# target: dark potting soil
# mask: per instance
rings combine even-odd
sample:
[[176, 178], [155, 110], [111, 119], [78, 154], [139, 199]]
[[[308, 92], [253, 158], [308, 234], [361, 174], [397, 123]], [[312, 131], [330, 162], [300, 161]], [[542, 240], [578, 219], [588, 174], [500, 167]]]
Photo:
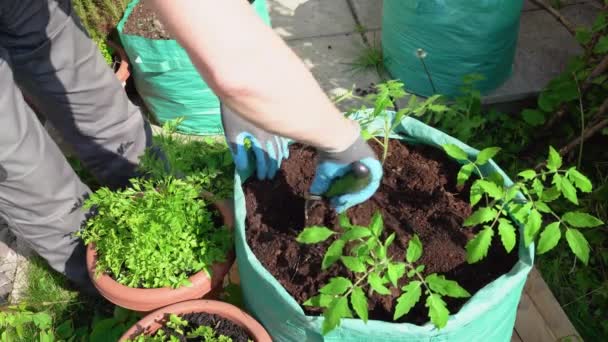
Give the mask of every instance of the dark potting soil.
[[[125, 23], [123, 32], [127, 34], [139, 36], [150, 39], [166, 40], [170, 40], [174, 39], [170, 32], [165, 29], [164, 26], [157, 17], [154, 11], [146, 6], [145, 5], [145, 1], [140, 1], [133, 9], [126, 23]], [[253, 3], [256, 0], [248, 0], [249, 3]]]
[[201, 338], [186, 338], [186, 335], [191, 332], [196, 330], [200, 326], [207, 326], [212, 328], [218, 337], [221, 335], [231, 338], [233, 342], [249, 342], [251, 339], [245, 329], [231, 321], [215, 314], [199, 313], [191, 313], [189, 314], [180, 315], [179, 317], [189, 322], [188, 326], [184, 328], [184, 334], [180, 334], [172, 329], [165, 326], [161, 329], [169, 336], [175, 336], [182, 342], [190, 342], [205, 341]]
[[[380, 188], [370, 200], [348, 210], [347, 214], [354, 224], [368, 226], [372, 215], [379, 209], [382, 214], [385, 226], [384, 237], [395, 231], [397, 237], [388, 252], [396, 260], [403, 260], [409, 239], [416, 233], [422, 241], [424, 252], [418, 263], [426, 266], [425, 275], [437, 272], [445, 275], [447, 279], [455, 280], [472, 294], [503, 274], [509, 272], [517, 261], [516, 250], [507, 255], [496, 235], [487, 257], [482, 261], [470, 266], [466, 261], [465, 245], [481, 227], [465, 228], [461, 224], [472, 212], [468, 200], [470, 184], [461, 190], [456, 188], [456, 176], [460, 165], [447, 157], [443, 151], [429, 146], [410, 146], [396, 140], [391, 142], [389, 153], [384, 166], [384, 176]], [[339, 230], [337, 215], [326, 202], [320, 202], [309, 211], [309, 219], [305, 223], [303, 194], [309, 189], [315, 170], [315, 149], [292, 145], [289, 159], [283, 163], [275, 179], [268, 181], [249, 180], [245, 185], [246, 206], [247, 241], [256, 256], [264, 266], [300, 304], [312, 296], [334, 276], [350, 277], [352, 273], [338, 262], [325, 271], [321, 271], [321, 264], [325, 251], [334, 238], [329, 239], [323, 243], [311, 245], [298, 244], [296, 237], [305, 226], [320, 225]], [[398, 295], [395, 291], [389, 296], [381, 296], [374, 292], [369, 301], [370, 319], [391, 321]], [[422, 299], [410, 313], [400, 320], [422, 325], [428, 321], [427, 310]], [[451, 313], [456, 313], [468, 299], [445, 298]], [[317, 315], [321, 313], [321, 309], [302, 306], [307, 314]], [[381, 156], [379, 144], [373, 147]]]

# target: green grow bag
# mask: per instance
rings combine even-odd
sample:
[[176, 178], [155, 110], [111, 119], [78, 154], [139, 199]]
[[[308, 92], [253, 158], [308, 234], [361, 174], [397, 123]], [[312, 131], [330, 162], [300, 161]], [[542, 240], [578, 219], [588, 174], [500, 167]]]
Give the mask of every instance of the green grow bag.
[[[519, 260], [510, 272], [503, 275], [477, 292], [456, 314], [450, 316], [447, 326], [438, 331], [430, 322], [422, 326], [405, 323], [394, 323], [370, 320], [367, 324], [358, 319], [343, 319], [340, 326], [325, 336], [321, 334], [323, 317], [305, 315], [299, 304], [295, 301], [275, 278], [266, 270], [247, 245], [245, 224], [246, 210], [244, 194], [241, 185], [243, 180], [236, 173], [235, 184], [236, 249], [238, 265], [245, 304], [248, 310], [264, 325], [275, 341], [370, 341], [490, 341], [495, 342], [510, 341], [515, 321], [517, 308], [527, 276], [533, 264], [534, 247], [524, 248], [521, 228], [518, 251]], [[413, 144], [425, 144], [438, 146], [449, 143], [461, 146], [472, 158], [478, 151], [443, 133], [412, 118], [405, 118], [396, 131], [400, 134], [396, 137]], [[508, 185], [513, 183], [492, 160], [481, 172], [498, 171], [505, 179]]]
[[[385, 66], [392, 76], [402, 80], [409, 91], [418, 95], [427, 96], [437, 93], [445, 95], [458, 95], [465, 76], [473, 74], [481, 74], [485, 79], [475, 84], [477, 89], [483, 93], [487, 93], [499, 87], [511, 74], [518, 39], [519, 23], [523, 0], [383, 0], [382, 43]], [[424, 61], [432, 80], [432, 84], [418, 55], [418, 49], [422, 49], [426, 54]]]
[[[214, 135], [223, 134], [223, 128], [221, 122], [219, 100], [202, 78], [185, 51], [176, 40], [155, 40], [123, 33], [124, 27], [131, 13], [140, 0], [133, 0], [128, 5], [124, 15], [117, 27], [118, 33], [132, 66], [135, 85], [145, 104], [161, 124], [181, 117], [185, 119], [178, 128], [180, 132], [188, 134], [205, 135]], [[270, 19], [267, 7], [266, 0], [256, 0], [252, 5], [263, 21], [270, 26]]]

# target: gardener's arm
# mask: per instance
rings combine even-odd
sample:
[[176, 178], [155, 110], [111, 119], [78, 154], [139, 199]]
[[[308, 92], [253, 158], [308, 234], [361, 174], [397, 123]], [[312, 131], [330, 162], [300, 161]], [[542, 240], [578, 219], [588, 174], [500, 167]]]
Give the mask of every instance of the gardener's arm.
[[186, 50], [205, 80], [227, 106], [258, 126], [276, 134], [314, 146], [324, 151], [343, 151], [353, 144], [359, 135], [358, 125], [345, 118], [330, 101], [302, 62], [273, 31], [261, 21], [247, 0], [223, 0], [219, 1], [205, 0], [148, 0], [166, 26]]

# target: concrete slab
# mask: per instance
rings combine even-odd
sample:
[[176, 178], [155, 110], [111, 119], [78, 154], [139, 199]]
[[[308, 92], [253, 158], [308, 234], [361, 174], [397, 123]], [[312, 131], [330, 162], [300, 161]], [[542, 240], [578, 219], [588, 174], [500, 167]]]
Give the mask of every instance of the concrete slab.
[[[343, 94], [354, 87], [359, 87], [363, 88], [367, 87], [372, 83], [379, 83], [380, 79], [376, 72], [371, 70], [367, 71], [354, 71], [351, 64], [356, 58], [366, 47], [359, 33], [327, 37], [321, 37], [289, 41], [288, 44], [305, 63], [317, 80], [322, 88], [330, 98]], [[347, 101], [338, 105], [343, 111], [350, 108], [357, 103], [351, 101]]]
[[298, 39], [333, 35], [356, 31], [356, 24], [354, 18], [346, 0], [269, 0], [268, 2], [272, 25], [275, 31], [286, 40]]
[[563, 16], [572, 22], [576, 27], [583, 26], [589, 27], [592, 26], [599, 12], [596, 3], [590, 2], [578, 4], [576, 5], [568, 6], [560, 10]]
[[582, 49], [568, 31], [549, 14], [545, 11], [529, 11], [522, 14], [517, 52], [516, 53], [513, 76], [501, 87], [485, 98], [485, 103], [509, 102], [536, 95], [553, 78], [559, 75], [564, 69], [570, 58], [582, 53]]
[[[560, 0], [562, 6], [559, 8], [560, 10], [568, 6], [578, 4], [587, 3], [591, 3], [595, 0]], [[538, 10], [542, 8], [540, 7], [529, 0], [525, 0], [524, 2], [523, 11]], [[543, 1], [547, 1], [549, 0], [545, 0]]]
[[362, 26], [367, 30], [371, 30], [380, 29], [382, 25], [382, 8], [383, 0], [348, 0], [353, 6], [355, 12]]

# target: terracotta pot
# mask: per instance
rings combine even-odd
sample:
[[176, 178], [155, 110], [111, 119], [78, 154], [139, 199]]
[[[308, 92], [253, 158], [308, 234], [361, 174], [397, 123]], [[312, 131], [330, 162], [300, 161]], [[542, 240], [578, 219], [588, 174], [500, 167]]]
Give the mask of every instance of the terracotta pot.
[[108, 39], [107, 43], [111, 48], [115, 50], [117, 55], [119, 59], [116, 64], [115, 69], [115, 74], [121, 83], [123, 87], [126, 85], [126, 80], [130, 77], [129, 64], [127, 55], [123, 48], [118, 44]]
[[272, 341], [269, 335], [262, 325], [245, 312], [230, 304], [222, 302], [210, 300], [192, 300], [190, 301], [178, 303], [158, 310], [144, 317], [126, 332], [122, 336], [119, 341], [125, 341], [129, 339], [133, 339], [143, 333], [152, 334], [162, 327], [167, 314], [177, 314], [202, 313], [215, 314], [229, 320], [245, 329], [251, 339], [255, 342], [268, 342]]
[[[224, 278], [233, 264], [235, 257], [234, 250], [229, 251], [225, 262], [213, 265], [211, 278], [203, 271], [197, 273], [190, 277], [191, 286], [183, 286], [175, 289], [167, 287], [149, 289], [128, 287], [119, 283], [107, 274], [95, 275], [97, 255], [94, 243], [87, 245], [86, 262], [89, 275], [98, 291], [109, 301], [119, 306], [129, 309], [142, 312], [148, 312], [172, 304], [188, 300], [201, 298], [221, 285]], [[224, 224], [231, 230], [234, 226], [233, 213], [227, 200], [215, 204], [224, 219]]]

